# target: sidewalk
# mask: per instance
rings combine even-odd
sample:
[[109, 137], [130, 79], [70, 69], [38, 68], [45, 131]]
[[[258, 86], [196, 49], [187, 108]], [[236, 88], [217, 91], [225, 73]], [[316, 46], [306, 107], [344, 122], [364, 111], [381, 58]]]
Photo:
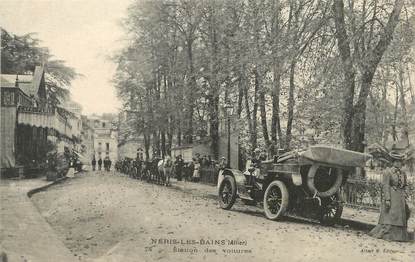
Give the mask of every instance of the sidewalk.
[[36, 179], [14, 180], [0, 180], [0, 233], [0, 252], [5, 252], [8, 257], [8, 261], [37, 261], [41, 262], [70, 261], [75, 261], [76, 259], [58, 238], [55, 232], [40, 214], [27, 195], [30, 190], [49, 185], [51, 182], [45, 180], [45, 178], [40, 178]]

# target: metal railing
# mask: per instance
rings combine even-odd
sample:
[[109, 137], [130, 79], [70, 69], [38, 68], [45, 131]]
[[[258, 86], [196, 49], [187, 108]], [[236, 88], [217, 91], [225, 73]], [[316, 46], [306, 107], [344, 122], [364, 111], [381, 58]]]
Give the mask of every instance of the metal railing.
[[[346, 205], [351, 207], [362, 208], [367, 208], [372, 209], [379, 210], [381, 205], [381, 199], [382, 195], [381, 190], [382, 186], [382, 182], [379, 177], [374, 177], [367, 179], [348, 179], [346, 183], [342, 186], [340, 191], [342, 198]], [[408, 185], [405, 192], [407, 192], [406, 197], [407, 203], [415, 207], [414, 181], [414, 177], [410, 176], [407, 181]]]
[[213, 167], [201, 167], [200, 170], [200, 181], [201, 183], [217, 185], [217, 178], [219, 170], [217, 168]]

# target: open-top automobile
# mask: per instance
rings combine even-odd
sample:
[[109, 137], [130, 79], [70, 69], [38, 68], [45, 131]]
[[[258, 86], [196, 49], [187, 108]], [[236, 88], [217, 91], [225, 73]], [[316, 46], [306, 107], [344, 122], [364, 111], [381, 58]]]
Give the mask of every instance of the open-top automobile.
[[245, 173], [234, 169], [226, 169], [222, 170], [223, 179], [219, 186], [219, 199], [222, 209], [230, 209], [238, 197], [246, 204], [253, 204], [262, 203], [265, 215], [268, 219], [277, 220], [290, 214], [319, 220], [323, 224], [330, 225], [335, 223], [341, 216], [343, 207], [340, 195], [340, 188], [350, 174], [357, 168], [363, 168], [370, 155], [353, 151], [322, 145], [315, 145], [303, 151], [293, 151], [277, 156], [273, 159], [263, 161], [255, 166], [248, 163]]

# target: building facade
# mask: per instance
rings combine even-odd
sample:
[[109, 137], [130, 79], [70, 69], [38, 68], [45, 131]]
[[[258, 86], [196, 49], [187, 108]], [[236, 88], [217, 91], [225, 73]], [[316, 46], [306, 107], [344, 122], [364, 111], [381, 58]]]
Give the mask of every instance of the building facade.
[[117, 129], [110, 120], [104, 120], [98, 117], [90, 117], [87, 122], [89, 126], [93, 132], [93, 141], [94, 155], [97, 161], [101, 158], [103, 160], [108, 157], [113, 163], [118, 160], [118, 140]]
[[55, 147], [58, 151], [62, 151], [66, 147], [72, 148], [76, 142], [77, 131], [74, 124], [77, 121], [72, 119], [72, 115], [63, 108], [52, 106], [47, 101], [44, 71], [42, 66], [36, 66], [32, 75], [15, 75], [1, 74], [1, 150], [0, 154], [1, 158], [1, 170], [7, 172], [12, 169], [24, 167], [25, 169], [36, 168], [42, 168], [45, 164], [47, 152], [51, 150]]

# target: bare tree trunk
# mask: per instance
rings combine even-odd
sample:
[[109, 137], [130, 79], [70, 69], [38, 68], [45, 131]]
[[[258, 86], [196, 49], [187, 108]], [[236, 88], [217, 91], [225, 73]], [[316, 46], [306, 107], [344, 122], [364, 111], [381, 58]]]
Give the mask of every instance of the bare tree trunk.
[[150, 135], [146, 134], [144, 134], [144, 141], [145, 153], [146, 161], [149, 161], [150, 157], [149, 152], [150, 147], [151, 139]]
[[243, 77], [239, 76], [238, 83], [238, 97], [237, 114], [239, 120], [241, 118], [243, 99], [244, 91], [242, 85], [242, 78]]
[[[212, 10], [210, 28], [211, 48], [210, 71], [210, 85], [211, 89], [210, 104], [210, 123], [211, 145], [212, 151], [215, 159], [219, 159], [219, 84], [217, 79], [218, 71], [218, 50], [217, 35], [215, 27], [215, 15], [214, 10]], [[229, 57], [229, 54], [226, 56]]]
[[173, 125], [174, 121], [174, 117], [172, 114], [169, 119], [168, 129], [167, 136], [167, 144], [166, 152], [168, 156], [171, 156], [171, 150], [173, 142], [173, 134], [174, 130]]
[[[275, 154], [275, 152], [278, 147], [278, 139], [279, 137], [280, 142], [282, 137], [282, 132], [280, 122], [280, 94], [281, 76], [279, 70], [280, 70], [278, 66], [274, 64], [273, 69], [273, 86], [271, 95], [272, 97], [272, 107], [271, 130], [271, 137], [273, 144], [276, 148], [272, 148], [272, 150], [271, 154]], [[277, 133], [278, 134], [278, 138], [277, 137]]]
[[177, 140], [178, 146], [181, 146], [182, 144], [182, 134], [180, 125], [180, 121], [179, 121], [177, 133]]
[[397, 123], [398, 106], [399, 104], [399, 90], [397, 86], [396, 85], [395, 92], [395, 103], [393, 119], [392, 130], [392, 135], [393, 141], [396, 141], [398, 139], [397, 134], [397, 129], [396, 131]]
[[211, 110], [210, 115], [210, 125], [211, 145], [214, 157], [214, 159], [219, 159], [219, 96], [215, 94], [214, 94], [212, 99], [210, 103]]
[[352, 145], [352, 126], [354, 113], [353, 110], [353, 104], [355, 89], [355, 73], [353, 68], [353, 64], [351, 56], [350, 45], [348, 38], [345, 24], [344, 11], [344, 5], [343, 0], [335, 0], [333, 4], [334, 18], [335, 22], [337, 43], [341, 58], [344, 70], [344, 75], [343, 82], [344, 80], [343, 107], [343, 119], [342, 123], [343, 135], [343, 142], [346, 149], [351, 149]]
[[387, 76], [383, 75], [384, 81], [382, 93], [382, 101], [383, 103], [381, 113], [382, 111], [382, 120], [381, 118], [382, 126], [382, 143], [385, 147], [385, 145], [388, 139], [388, 130], [387, 126], [388, 110], [387, 105], [388, 107], [387, 92], [388, 84], [389, 70], [389, 66], [386, 70], [386, 75]]
[[163, 160], [166, 155], [166, 135], [164, 131], [161, 131], [161, 153]]
[[153, 140], [153, 159], [156, 156], [160, 156], [160, 139], [159, 134], [155, 129], [152, 134]]
[[190, 144], [193, 142], [193, 125], [194, 103], [194, 91], [196, 87], [196, 78], [194, 70], [193, 57], [193, 52], [192, 47], [193, 41], [189, 39], [187, 39], [187, 50], [189, 70], [189, 78], [187, 92], [188, 96], [187, 107], [187, 123], [186, 138], [186, 142]]
[[294, 61], [293, 60], [290, 66], [290, 81], [289, 79], [290, 85], [289, 89], [288, 110], [288, 116], [287, 123], [286, 140], [285, 147], [286, 149], [290, 149], [290, 145], [292, 137], [292, 125], [294, 117], [294, 112], [295, 100], [294, 96], [295, 88], [295, 84], [294, 80], [295, 74], [295, 70], [296, 62]]
[[[249, 81], [244, 77], [243, 82], [243, 86], [245, 102], [245, 108], [248, 122], [248, 126], [250, 135], [250, 141], [253, 148], [256, 148], [257, 144], [257, 137], [256, 130], [255, 132], [256, 127], [256, 123], [255, 125], [255, 129], [254, 128], [254, 122], [253, 118], [255, 117], [256, 118], [256, 109], [254, 110], [253, 115], [255, 115], [251, 117], [251, 115], [249, 103], [248, 84]], [[243, 76], [243, 75], [245, 71], [243, 67], [241, 76]]]
[[402, 114], [403, 122], [402, 139], [403, 139], [409, 143], [409, 129], [407, 113], [406, 106], [405, 98], [404, 83], [403, 76], [404, 72], [402, 66], [400, 66], [399, 71], [399, 83], [398, 85], [400, 93], [400, 103]]
[[411, 77], [411, 72], [409, 66], [409, 64], [407, 64], [407, 70], [408, 80], [409, 88], [411, 99], [411, 103], [414, 104], [415, 104], [415, 96], [412, 84]]
[[266, 106], [265, 91], [262, 89], [264, 88], [261, 83], [262, 80], [261, 75], [256, 68], [254, 72], [255, 76], [255, 89], [258, 90], [259, 94], [260, 113], [261, 119], [262, 131], [265, 142], [267, 149], [271, 148], [270, 147], [270, 141], [268, 133], [267, 121], [266, 110]]

